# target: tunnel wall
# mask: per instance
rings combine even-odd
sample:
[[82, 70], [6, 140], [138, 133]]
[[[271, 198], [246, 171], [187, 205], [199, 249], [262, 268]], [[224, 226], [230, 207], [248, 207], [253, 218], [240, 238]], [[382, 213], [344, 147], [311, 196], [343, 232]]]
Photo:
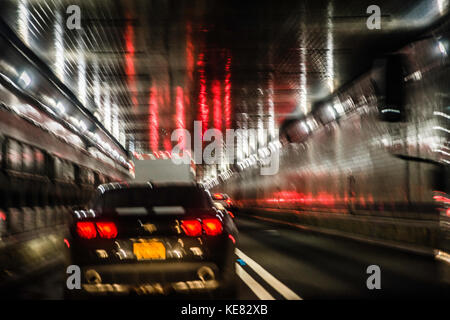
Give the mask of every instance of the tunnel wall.
[[[67, 231], [67, 224], [71, 219], [71, 208], [86, 203], [90, 198], [98, 184], [128, 179], [129, 176], [125, 170], [117, 168], [110, 163], [94, 158], [89, 152], [70, 142], [70, 136], [62, 137], [36, 122], [25, 113], [20, 112], [16, 107], [24, 103], [0, 84], [0, 290], [1, 290], [42, 269], [58, 263], [59, 259], [64, 259], [61, 255], [64, 244], [63, 239]], [[14, 99], [14, 104], [4, 104]]]
[[[97, 185], [108, 182], [126, 180], [130, 178], [129, 171], [91, 146], [85, 136], [59, 120], [41, 101], [46, 97], [52, 97], [56, 100], [66, 97], [52, 80], [45, 77], [46, 71], [41, 70], [38, 63], [32, 63], [33, 59], [9, 43], [1, 33], [0, 42], [4, 51], [0, 60], [0, 291], [40, 270], [58, 262], [62, 257], [67, 224], [71, 219], [71, 208], [85, 204], [91, 197]], [[35, 78], [30, 90], [22, 88], [11, 82], [12, 68], [15, 64], [26, 70], [33, 70]], [[65, 105], [75, 110], [76, 106], [70, 104], [70, 99], [66, 98]]]
[[[94, 158], [88, 153], [40, 127], [22, 114], [15, 113], [10, 106], [0, 103], [0, 290], [6, 289], [26, 277], [52, 265], [59, 263], [64, 244], [63, 239], [67, 231], [67, 224], [71, 219], [71, 208], [86, 203], [90, 198], [98, 184], [127, 179], [128, 175], [123, 170], [118, 170], [109, 164]], [[0, 85], [0, 97], [2, 101], [6, 91]]]
[[[449, 145], [448, 123], [450, 80], [448, 55], [438, 50], [439, 32], [445, 34], [448, 24], [436, 33], [436, 38], [428, 38], [412, 43], [399, 51], [406, 56], [405, 66], [406, 75], [404, 86], [406, 94], [405, 119], [400, 122], [380, 122], [380, 106], [383, 100], [373, 80], [379, 78], [382, 70], [374, 68], [340, 91], [310, 117], [318, 127], [306, 136], [297, 133], [295, 143], [287, 143], [281, 150], [279, 174], [271, 176], [261, 176], [258, 169], [243, 171], [220, 185], [217, 189], [229, 193], [243, 212], [309, 225], [380, 239], [435, 248], [443, 235], [438, 222], [448, 218], [445, 211], [448, 205], [448, 185], [442, 189], [436, 188], [437, 167], [450, 163], [448, 155]], [[328, 108], [338, 103], [341, 114], [335, 119], [325, 116]], [[448, 180], [448, 176], [440, 179]]]

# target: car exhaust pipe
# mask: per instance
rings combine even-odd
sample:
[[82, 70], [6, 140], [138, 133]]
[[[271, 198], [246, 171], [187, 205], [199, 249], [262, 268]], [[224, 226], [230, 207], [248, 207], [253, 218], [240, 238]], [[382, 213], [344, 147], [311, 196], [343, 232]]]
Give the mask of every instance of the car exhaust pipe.
[[101, 277], [98, 272], [93, 269], [90, 269], [85, 272], [85, 276], [87, 283], [92, 284], [100, 284], [102, 281]]
[[213, 270], [209, 267], [207, 266], [203, 266], [197, 270], [197, 274], [199, 278], [202, 282], [206, 282], [208, 281], [215, 280], [215, 274]]

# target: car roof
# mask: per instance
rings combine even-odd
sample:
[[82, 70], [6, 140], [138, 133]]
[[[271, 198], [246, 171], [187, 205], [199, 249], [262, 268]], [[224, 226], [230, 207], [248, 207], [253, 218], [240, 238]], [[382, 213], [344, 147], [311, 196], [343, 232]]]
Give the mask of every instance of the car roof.
[[202, 185], [195, 182], [153, 182], [149, 181], [145, 183], [139, 182], [117, 182], [102, 184], [97, 187], [97, 190], [102, 194], [106, 192], [115, 190], [124, 189], [124, 190], [129, 189], [139, 189], [148, 188], [152, 189], [156, 188], [179, 187], [194, 187], [204, 189]]

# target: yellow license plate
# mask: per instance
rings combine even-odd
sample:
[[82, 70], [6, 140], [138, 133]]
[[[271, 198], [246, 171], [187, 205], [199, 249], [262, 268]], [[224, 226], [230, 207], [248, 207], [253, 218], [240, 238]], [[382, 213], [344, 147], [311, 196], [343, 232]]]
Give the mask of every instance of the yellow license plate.
[[133, 245], [133, 252], [137, 259], [138, 260], [166, 260], [166, 251], [165, 247], [163, 243], [158, 241], [147, 241], [149, 242], [135, 243]]

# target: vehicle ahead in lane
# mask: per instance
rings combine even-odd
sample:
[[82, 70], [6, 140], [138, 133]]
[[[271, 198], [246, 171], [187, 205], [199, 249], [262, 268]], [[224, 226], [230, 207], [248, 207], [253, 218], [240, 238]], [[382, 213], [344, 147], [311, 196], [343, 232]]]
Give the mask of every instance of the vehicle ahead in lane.
[[214, 202], [214, 204], [215, 208], [221, 212], [222, 214], [227, 215], [228, 215], [233, 219], [235, 218], [234, 214], [226, 208], [220, 203], [218, 202]]
[[213, 193], [212, 196], [213, 201], [217, 202], [221, 204], [226, 208], [229, 209], [233, 208], [233, 202], [229, 196], [227, 194], [223, 193]]
[[149, 182], [144, 184], [115, 183], [100, 185], [88, 209], [74, 211], [74, 220], [71, 226], [71, 239], [69, 239], [70, 263], [81, 268], [81, 290], [65, 290], [68, 297], [135, 294], [142, 295], [163, 295], [184, 294], [205, 297], [222, 298], [233, 298], [236, 290], [236, 280], [234, 254], [237, 230], [232, 218], [215, 208], [208, 191], [194, 183], [176, 183], [153, 184]]

